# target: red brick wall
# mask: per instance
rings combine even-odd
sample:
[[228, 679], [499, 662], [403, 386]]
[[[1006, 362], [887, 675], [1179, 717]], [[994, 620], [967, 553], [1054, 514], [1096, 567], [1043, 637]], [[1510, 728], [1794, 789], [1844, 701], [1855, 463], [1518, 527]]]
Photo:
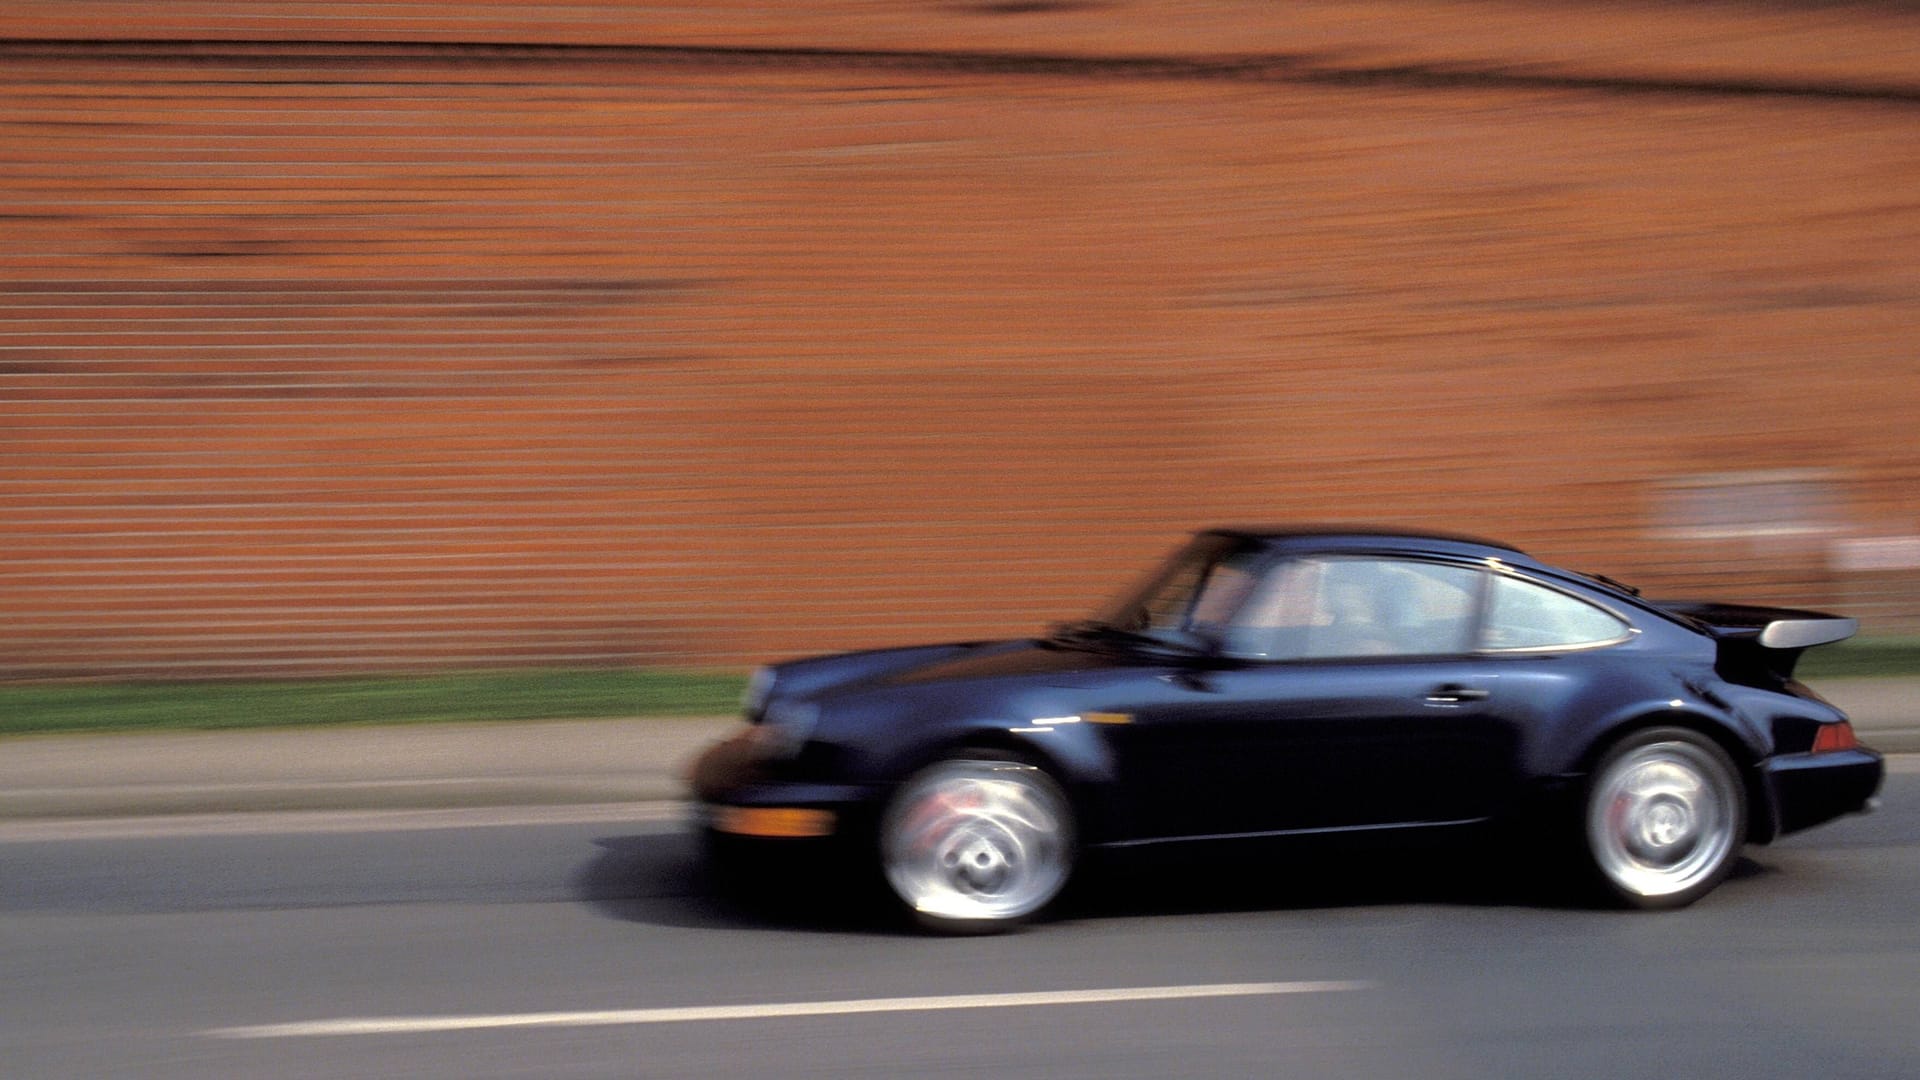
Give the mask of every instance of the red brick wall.
[[[1080, 612], [1193, 526], [1219, 520], [1358, 519], [1470, 529], [1665, 590], [1848, 606], [1882, 629], [1912, 629], [1920, 607], [1899, 539], [1917, 534], [1920, 299], [1920, 17], [1868, 10], [1465, 5], [1385, 4], [1027, 5], [829, 3], [787, 8], [541, 3], [515, 5], [17, 2], [0, 46], [0, 677], [294, 673], [519, 663], [739, 664], [769, 655], [910, 639], [1007, 633]], [[1703, 531], [1701, 507], [1740, 519]]]

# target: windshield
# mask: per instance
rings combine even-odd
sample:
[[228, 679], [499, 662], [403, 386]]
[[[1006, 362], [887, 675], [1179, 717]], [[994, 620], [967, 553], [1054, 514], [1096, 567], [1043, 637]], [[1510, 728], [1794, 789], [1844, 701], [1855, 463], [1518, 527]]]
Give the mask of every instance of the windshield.
[[1152, 637], [1160, 634], [1216, 632], [1229, 623], [1257, 582], [1256, 567], [1265, 560], [1262, 551], [1236, 538], [1209, 535], [1197, 538], [1146, 578], [1142, 584], [1122, 595], [1095, 616], [1093, 622], [1120, 631]]

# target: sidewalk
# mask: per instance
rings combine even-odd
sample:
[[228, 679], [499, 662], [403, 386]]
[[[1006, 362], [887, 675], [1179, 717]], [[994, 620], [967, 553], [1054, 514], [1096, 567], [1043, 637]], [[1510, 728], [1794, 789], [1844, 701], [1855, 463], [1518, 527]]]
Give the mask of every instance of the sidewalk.
[[305, 810], [414, 809], [647, 802], [684, 797], [681, 769], [700, 749], [739, 722], [733, 718], [651, 718], [107, 735], [25, 736], [0, 740], [0, 819]]
[[[719, 717], [480, 723], [223, 732], [17, 737], [0, 740], [0, 820], [10, 819], [305, 810], [420, 809], [650, 802], [684, 797], [680, 771], [704, 745], [722, 736], [737, 720]], [[1865, 742], [1884, 753], [1920, 753], [1920, 678], [1823, 681], [1817, 689], [1851, 715]]]

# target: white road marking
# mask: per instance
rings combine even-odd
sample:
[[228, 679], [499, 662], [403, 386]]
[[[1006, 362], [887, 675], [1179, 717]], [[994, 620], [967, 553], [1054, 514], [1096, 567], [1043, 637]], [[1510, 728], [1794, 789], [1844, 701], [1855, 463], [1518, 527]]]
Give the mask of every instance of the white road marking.
[[1037, 992], [888, 998], [597, 1011], [422, 1017], [354, 1018], [223, 1028], [201, 1032], [205, 1036], [234, 1039], [403, 1034], [532, 1027], [576, 1027], [849, 1015], [898, 1012], [1100, 1004], [1222, 997], [1248, 997], [1364, 990], [1375, 984], [1364, 981], [1299, 981], [1094, 989]]

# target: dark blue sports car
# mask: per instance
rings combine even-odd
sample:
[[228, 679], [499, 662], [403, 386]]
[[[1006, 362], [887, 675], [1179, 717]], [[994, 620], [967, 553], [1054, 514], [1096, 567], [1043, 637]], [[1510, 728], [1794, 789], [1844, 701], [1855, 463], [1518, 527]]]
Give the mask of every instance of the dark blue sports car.
[[1326, 528], [1221, 528], [1203, 531], [1109, 610], [1040, 638], [888, 649], [792, 661], [757, 672], [745, 704], [747, 729], [701, 756], [692, 775], [704, 825], [720, 843], [849, 841], [873, 857], [898, 901], [936, 928], [979, 929], [1014, 923], [1048, 906], [1087, 849], [1216, 840], [1519, 824], [1573, 855], [1605, 895], [1638, 908], [1680, 907], [1707, 893], [1728, 873], [1742, 847], [1868, 808], [1884, 774], [1881, 757], [1858, 743], [1846, 716], [1791, 677], [1802, 650], [1851, 636], [1854, 620], [1779, 608], [1650, 602], [1620, 583], [1555, 568], [1501, 544], [1457, 536]]

